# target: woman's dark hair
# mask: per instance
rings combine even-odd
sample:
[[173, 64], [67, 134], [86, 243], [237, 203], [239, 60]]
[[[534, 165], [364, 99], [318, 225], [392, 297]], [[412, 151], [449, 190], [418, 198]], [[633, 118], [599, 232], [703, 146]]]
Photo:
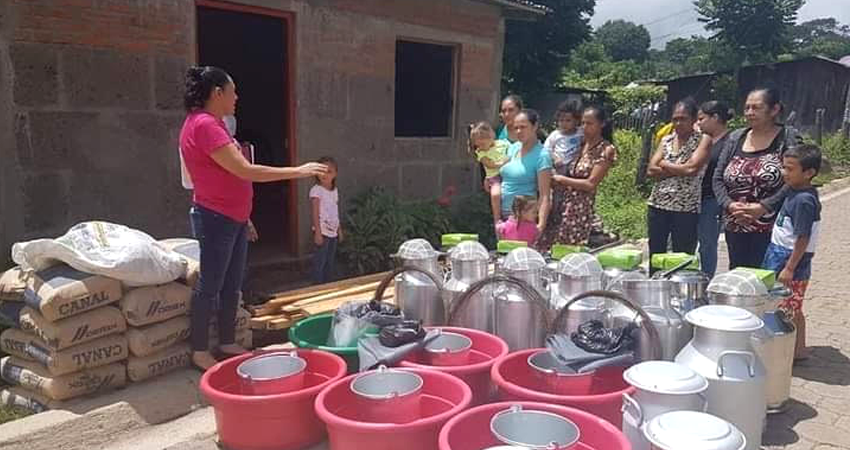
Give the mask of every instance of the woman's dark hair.
[[222, 69], [211, 66], [193, 66], [188, 69], [185, 76], [184, 108], [188, 111], [204, 107], [214, 88], [218, 87], [223, 88], [228, 84], [232, 82], [232, 78]]
[[562, 114], [569, 115], [576, 119], [580, 119], [581, 115], [581, 109], [574, 101], [566, 100], [561, 103], [558, 106], [555, 113], [556, 122]]
[[702, 104], [699, 109], [703, 113], [710, 116], [716, 116], [721, 123], [725, 124], [734, 117], [734, 111], [724, 103], [719, 101], [709, 101]]
[[[338, 165], [335, 159], [329, 156], [322, 156], [315, 162], [322, 164], [329, 165], [327, 166], [332, 166], [338, 170]], [[335, 190], [337, 178], [335, 177], [332, 182], [332, 186]], [[321, 182], [317, 176], [316, 179], [316, 183], [318, 184]]]
[[503, 98], [502, 102], [506, 101], [511, 101], [519, 110], [523, 110], [524, 108], [524, 104], [522, 99], [519, 95], [515, 94], [509, 94]]
[[522, 213], [533, 207], [537, 205], [537, 200], [535, 197], [522, 195], [516, 195], [513, 200], [512, 207], [512, 212], [517, 222], [520, 222], [522, 215]]
[[699, 109], [696, 101], [691, 97], [687, 97], [675, 103], [673, 110], [674, 111], [677, 109], [682, 108], [689, 116], [691, 118], [695, 120], [697, 119], [698, 111]]
[[539, 121], [539, 114], [536, 110], [530, 109], [521, 109], [517, 114], [518, 117], [521, 114], [526, 116], [532, 126], [538, 125]]
[[765, 103], [771, 109], [778, 105], [780, 114], [783, 112], [784, 106], [781, 101], [780, 93], [778, 89], [774, 87], [762, 86], [763, 87], [758, 87], [752, 90], [749, 94], [760, 93]]
[[584, 113], [591, 113], [598, 122], [602, 123], [602, 135], [603, 139], [609, 142], [613, 142], [614, 136], [614, 126], [612, 121], [608, 119], [608, 115], [602, 107], [596, 106], [590, 106], [584, 109]]

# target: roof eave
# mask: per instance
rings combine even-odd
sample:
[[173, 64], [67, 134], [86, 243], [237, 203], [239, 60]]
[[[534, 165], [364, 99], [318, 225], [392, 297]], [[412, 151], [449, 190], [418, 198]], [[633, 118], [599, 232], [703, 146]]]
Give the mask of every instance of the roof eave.
[[480, 1], [484, 1], [488, 3], [492, 3], [497, 4], [505, 8], [522, 12], [534, 14], [540, 16], [545, 16], [549, 12], [548, 8], [540, 6], [534, 7], [536, 6], [527, 5], [507, 0], [478, 0]]

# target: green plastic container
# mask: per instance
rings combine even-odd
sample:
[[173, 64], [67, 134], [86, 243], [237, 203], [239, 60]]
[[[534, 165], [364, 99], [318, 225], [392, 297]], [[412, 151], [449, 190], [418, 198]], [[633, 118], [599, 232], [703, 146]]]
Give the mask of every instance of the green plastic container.
[[557, 244], [553, 244], [550, 251], [552, 259], [558, 260], [562, 259], [565, 255], [576, 253], [585, 253], [588, 251], [587, 247], [575, 245]]
[[699, 263], [693, 255], [685, 253], [676, 253], [672, 252], [668, 253], [653, 254], [651, 258], [651, 264], [652, 268], [662, 270], [670, 270], [682, 264], [689, 259], [694, 258], [693, 262], [685, 268], [691, 270], [699, 270]]
[[743, 267], [739, 267], [734, 270], [746, 271], [756, 275], [764, 284], [768, 290], [772, 289], [776, 282], [776, 274], [774, 271], [757, 268]]
[[443, 234], [441, 237], [441, 245], [443, 249], [445, 249], [456, 246], [462, 242], [467, 241], [479, 241], [479, 237], [477, 234], [461, 233], [451, 233], [449, 234]]
[[517, 248], [521, 248], [528, 247], [528, 244], [524, 241], [500, 240], [497, 244], [497, 253], [507, 254], [511, 251]]
[[357, 347], [332, 347], [325, 345], [329, 335], [333, 319], [333, 314], [322, 314], [303, 319], [290, 328], [288, 334], [290, 341], [296, 346], [300, 348], [316, 349], [326, 351], [337, 355], [341, 357], [346, 361], [349, 373], [354, 373], [359, 371], [359, 359]]
[[624, 270], [634, 270], [641, 264], [643, 255], [641, 250], [628, 248], [613, 248], [601, 252], [596, 256], [601, 266], [606, 269], [613, 268]]

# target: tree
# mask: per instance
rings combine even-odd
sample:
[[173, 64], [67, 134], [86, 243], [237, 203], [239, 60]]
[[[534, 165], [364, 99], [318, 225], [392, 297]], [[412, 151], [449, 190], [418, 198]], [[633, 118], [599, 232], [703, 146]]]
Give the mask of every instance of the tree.
[[810, 56], [817, 55], [837, 59], [850, 54], [850, 26], [839, 24], [835, 18], [819, 18], [796, 25], [791, 29], [790, 36], [795, 49], [795, 53], [799, 56]]
[[551, 11], [545, 16], [532, 21], [510, 21], [506, 24], [503, 78], [503, 84], [506, 91], [529, 94], [551, 90], [559, 80], [564, 66], [568, 63], [570, 52], [591, 35], [590, 18], [594, 11], [596, 0], [535, 0], [535, 2], [549, 7]]
[[791, 47], [790, 30], [796, 21], [798, 12], [805, 0], [695, 0], [700, 21], [706, 24], [705, 28], [715, 33], [710, 38], [727, 44], [734, 50], [740, 62], [757, 63], [773, 61], [779, 55], [785, 52]]
[[611, 56], [614, 61], [631, 60], [641, 62], [647, 59], [649, 49], [651, 42], [650, 34], [644, 26], [623, 20], [609, 20], [597, 29], [595, 33], [595, 39], [604, 46], [607, 53]]

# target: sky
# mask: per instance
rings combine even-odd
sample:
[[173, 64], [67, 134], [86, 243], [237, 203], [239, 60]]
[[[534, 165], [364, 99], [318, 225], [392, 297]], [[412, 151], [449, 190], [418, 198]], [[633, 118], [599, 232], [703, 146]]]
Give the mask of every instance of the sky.
[[[697, 16], [692, 0], [597, 0], [596, 11], [591, 23], [595, 28], [609, 20], [622, 19], [645, 25], [652, 35], [652, 48], [663, 48], [667, 41], [680, 37], [688, 37], [694, 34], [704, 33], [701, 23], [697, 21]], [[806, 4], [801, 9], [799, 13], [799, 21], [805, 21], [817, 18], [832, 17], [845, 24], [850, 24], [850, 0], [806, 0]]]

